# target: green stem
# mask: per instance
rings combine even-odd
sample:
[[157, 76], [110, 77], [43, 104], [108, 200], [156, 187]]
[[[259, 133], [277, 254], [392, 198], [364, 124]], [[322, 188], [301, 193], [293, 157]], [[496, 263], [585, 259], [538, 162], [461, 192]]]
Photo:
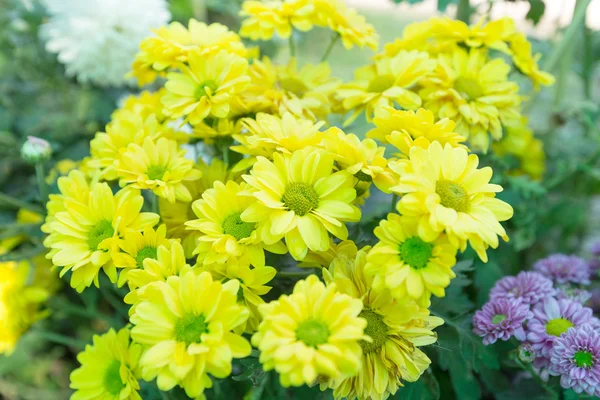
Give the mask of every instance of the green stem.
[[44, 166], [43, 162], [38, 162], [35, 166], [36, 175], [39, 192], [41, 201], [45, 208], [48, 198], [48, 187], [45, 181], [45, 175]]
[[150, 208], [150, 212], [157, 214], [159, 214], [159, 201], [158, 197], [154, 192], [150, 191], [149, 192], [149, 199], [148, 197]]
[[112, 322], [110, 318], [106, 315], [96, 312], [90, 309], [77, 306], [70, 303], [66, 301], [58, 300], [50, 300], [50, 304], [51, 308], [65, 312], [65, 313], [90, 319], [97, 319], [102, 320], [110, 324]]
[[227, 167], [228, 165], [229, 167], [229, 146], [227, 143], [223, 143], [222, 148], [223, 160]]
[[101, 293], [102, 293], [105, 300], [112, 306], [115, 311], [127, 320], [128, 320], [129, 316], [127, 310], [123, 307], [125, 304], [121, 298], [120, 300], [110, 288], [106, 288], [103, 284], [100, 288]]
[[310, 275], [314, 274], [314, 272], [312, 269], [305, 271], [278, 271], [277, 274], [278, 277], [289, 278], [305, 278]]
[[592, 90], [593, 82], [592, 84], [593, 66], [594, 61], [593, 58], [593, 35], [591, 29], [584, 25], [583, 27], [584, 33], [584, 54], [583, 71], [584, 91], [584, 95], [587, 100], [591, 100], [592, 96]]
[[292, 58], [295, 57], [296, 53], [295, 45], [293, 37], [293, 28], [288, 40], [290, 52], [290, 55]]
[[11, 252], [6, 254], [0, 255], [0, 262], [19, 261], [25, 260], [36, 256], [40, 254], [45, 251], [45, 246], [37, 246], [26, 250], [22, 250]]
[[44, 209], [40, 207], [18, 199], [0, 192], [0, 204], [3, 203], [9, 206], [16, 208], [23, 208], [36, 213], [44, 214]]
[[398, 200], [398, 195], [394, 193], [392, 199], [390, 208], [390, 212], [393, 213], [396, 211], [396, 207]]
[[469, 24], [471, 12], [470, 0], [459, 0], [458, 6], [457, 7], [457, 11], [456, 18], [461, 21], [466, 22], [464, 23]]
[[337, 43], [340, 38], [340, 35], [336, 33], [331, 39], [329, 44], [324, 54], [321, 59], [321, 62], [325, 62], [328, 58], [331, 52]]
[[73, 338], [52, 332], [37, 330], [36, 329], [35, 334], [48, 341], [59, 344], [80, 349], [84, 349], [87, 343], [83, 341]]
[[195, 19], [199, 21], [203, 21], [207, 22], [208, 20], [208, 12], [207, 7], [205, 3], [205, 0], [192, 0], [191, 4], [192, 6], [192, 11]]
[[555, 398], [557, 397], [557, 393], [556, 393], [546, 385], [546, 384], [533, 369], [532, 365], [529, 363], [527, 364], [523, 363], [516, 355], [515, 360], [515, 362], [522, 368], [529, 372], [532, 377], [538, 384], [540, 386], [549, 394], [551, 395]]

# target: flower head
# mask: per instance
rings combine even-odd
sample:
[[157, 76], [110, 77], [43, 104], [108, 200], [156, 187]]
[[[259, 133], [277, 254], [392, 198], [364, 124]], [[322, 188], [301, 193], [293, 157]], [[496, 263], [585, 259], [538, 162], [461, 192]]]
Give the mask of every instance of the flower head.
[[482, 309], [477, 311], [473, 318], [473, 332], [483, 338], [483, 343], [487, 345], [495, 343], [498, 339], [506, 341], [515, 336], [518, 340], [522, 341], [526, 339], [526, 335], [523, 326], [524, 322], [531, 317], [530, 306], [514, 299], [499, 298], [492, 300], [484, 305]]
[[555, 282], [561, 284], [573, 283], [586, 285], [590, 283], [591, 272], [587, 261], [577, 256], [560, 254], [554, 254], [538, 261], [534, 265], [534, 269], [544, 275], [551, 279]]
[[40, 162], [46, 161], [50, 159], [52, 155], [52, 150], [50, 144], [46, 140], [36, 137], [32, 136], [28, 136], [26, 140], [21, 149], [21, 155], [23, 159], [27, 162], [31, 164], [36, 164]]
[[557, 291], [554, 289], [552, 281], [538, 272], [521, 271], [517, 276], [507, 276], [497, 281], [490, 293], [490, 300], [505, 298], [506, 299], [515, 299], [525, 304], [532, 306], [545, 299], [556, 295]]

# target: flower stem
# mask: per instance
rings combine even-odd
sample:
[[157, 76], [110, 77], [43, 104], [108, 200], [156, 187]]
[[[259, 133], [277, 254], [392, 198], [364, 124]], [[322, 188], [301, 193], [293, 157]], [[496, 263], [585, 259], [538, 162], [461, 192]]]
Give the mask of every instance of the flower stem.
[[311, 268], [310, 270], [302, 271], [279, 271], [277, 272], [277, 276], [285, 278], [304, 278], [315, 273], [314, 272]]
[[515, 357], [515, 361], [520, 367], [529, 372], [532, 377], [547, 393], [552, 395], [554, 397], [552, 398], [557, 398], [557, 394], [550, 388], [547, 385], [533, 369], [532, 365], [523, 363], [518, 357]]
[[290, 55], [292, 58], [295, 57], [296, 53], [295, 45], [293, 37], [293, 29], [288, 40], [290, 52]]
[[48, 187], [45, 181], [45, 172], [43, 160], [35, 164], [35, 168], [37, 181], [41, 201], [45, 209], [48, 198]]
[[328, 58], [331, 52], [337, 43], [340, 38], [340, 35], [336, 33], [331, 39], [329, 44], [324, 54], [321, 59], [321, 62], [325, 62]]
[[228, 168], [229, 164], [229, 146], [227, 143], [223, 143], [222, 148], [223, 161], [226, 165]]
[[11, 196], [4, 194], [0, 192], [0, 204], [3, 203], [9, 206], [16, 208], [22, 208], [38, 213], [43, 214], [44, 210], [38, 206], [21, 200]]
[[466, 23], [466, 24], [470, 24], [469, 23], [471, 12], [470, 1], [468, 0], [459, 0], [457, 8], [456, 19], [457, 19]]
[[397, 203], [398, 201], [398, 195], [394, 193], [392, 199], [390, 208], [390, 212], [393, 213], [395, 212]]
[[42, 338], [50, 342], [51, 342], [81, 349], [85, 348], [86, 342], [73, 338], [56, 333], [46, 331], [36, 330], [35, 333]]

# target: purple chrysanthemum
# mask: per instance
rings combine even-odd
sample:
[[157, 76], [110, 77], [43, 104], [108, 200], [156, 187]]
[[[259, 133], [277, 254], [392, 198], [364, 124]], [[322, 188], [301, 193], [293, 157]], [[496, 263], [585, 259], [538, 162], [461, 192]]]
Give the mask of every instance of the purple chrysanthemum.
[[576, 288], [569, 285], [562, 285], [558, 288], [558, 292], [557, 299], [570, 299], [579, 303], [584, 304], [592, 297], [592, 293], [584, 289]]
[[523, 326], [524, 321], [532, 316], [529, 306], [513, 299], [495, 299], [485, 304], [482, 309], [477, 311], [473, 318], [473, 332], [482, 337], [485, 345], [493, 344], [499, 339], [505, 341], [509, 339], [514, 335], [518, 340], [525, 340], [526, 335]]
[[592, 294], [589, 302], [589, 306], [593, 309], [595, 313], [600, 313], [600, 288], [596, 288], [592, 290]]
[[550, 278], [555, 282], [560, 284], [573, 283], [586, 285], [590, 283], [591, 270], [587, 261], [582, 258], [575, 256], [570, 256], [562, 254], [555, 254], [538, 261], [533, 265], [535, 270]]
[[600, 240], [593, 243], [592, 244], [589, 248], [592, 255], [597, 256], [595, 257], [600, 257]]
[[556, 290], [554, 289], [552, 280], [537, 272], [528, 272], [524, 271], [515, 276], [508, 276], [501, 279], [497, 282], [490, 292], [490, 299], [492, 300], [501, 298], [514, 299], [520, 300], [523, 304], [534, 305], [548, 297], [556, 295]]
[[571, 388], [577, 393], [585, 392], [590, 395], [600, 397], [600, 332], [589, 324], [585, 324], [577, 328], [569, 329], [564, 335], [556, 339], [550, 355], [550, 361], [549, 372], [553, 375], [560, 376], [560, 382], [562, 387], [566, 389]]
[[533, 307], [533, 318], [528, 321], [526, 329], [527, 333], [527, 339], [538, 354], [544, 357], [548, 356], [552, 348], [554, 341], [570, 328], [574, 327], [578, 327], [584, 324], [595, 323], [592, 314], [592, 310], [575, 301], [567, 299], [558, 300], [554, 298], [549, 298]]

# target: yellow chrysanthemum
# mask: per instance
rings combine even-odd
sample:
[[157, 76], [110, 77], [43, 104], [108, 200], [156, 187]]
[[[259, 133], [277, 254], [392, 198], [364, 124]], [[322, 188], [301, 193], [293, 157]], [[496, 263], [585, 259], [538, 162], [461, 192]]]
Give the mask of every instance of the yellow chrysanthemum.
[[545, 153], [543, 148], [543, 144], [539, 139], [535, 138], [532, 131], [527, 126], [527, 121], [524, 117], [518, 125], [509, 125], [505, 128], [503, 139], [500, 141], [492, 144], [493, 153], [499, 156], [505, 156], [507, 155], [515, 157], [518, 161], [518, 167], [509, 171], [509, 174], [520, 175], [526, 174], [535, 180], [541, 179], [545, 171]]
[[180, 275], [169, 277], [166, 282], [153, 282], [138, 290], [139, 301], [130, 319], [133, 326], [131, 333], [132, 339], [145, 347], [139, 363], [143, 379], [148, 381], [157, 378], [157, 383], [160, 390], [167, 391], [178, 385], [183, 388], [188, 396], [194, 398], [202, 396], [204, 389], [212, 386], [210, 375], [216, 378], [225, 378], [231, 374], [232, 366], [232, 358], [243, 358], [251, 354], [251, 347], [247, 340], [231, 331], [248, 320], [249, 312], [244, 306], [237, 304], [237, 294], [240, 286], [238, 280], [231, 280], [223, 284], [214, 280], [209, 272], [203, 272], [197, 275], [192, 271]]
[[111, 328], [108, 332], [102, 335], [93, 335], [93, 345], [87, 345], [84, 351], [76, 356], [81, 366], [72, 372], [70, 376], [70, 387], [75, 390], [70, 400], [90, 400], [94, 399], [113, 400], [142, 400], [138, 392], [140, 388], [137, 378], [137, 367], [143, 347], [130, 341], [130, 333], [127, 327], [116, 332]]
[[164, 26], [154, 30], [156, 36], [145, 39], [140, 45], [141, 52], [137, 54], [132, 67], [132, 76], [138, 79], [140, 85], [148, 84], [155, 80], [160, 73], [170, 68], [178, 67], [182, 63], [187, 63], [190, 52], [196, 52], [205, 57], [224, 51], [244, 57], [248, 56], [248, 51], [237, 34], [231, 31], [224, 25], [217, 23], [208, 25], [190, 18], [187, 28], [179, 22], [173, 22], [168, 26]]
[[240, 35], [255, 40], [270, 40], [276, 33], [283, 38], [290, 38], [293, 28], [306, 32], [312, 29], [314, 17], [314, 0], [289, 0], [285, 1], [271, 0], [264, 1], [244, 1], [240, 15], [245, 18], [240, 29]]
[[270, 266], [251, 267], [248, 258], [242, 258], [240, 259], [230, 259], [225, 263], [217, 263], [205, 265], [201, 269], [209, 272], [215, 280], [226, 282], [233, 279], [237, 279], [240, 283], [240, 287], [237, 294], [238, 302], [248, 308], [250, 315], [246, 323], [237, 327], [234, 331], [238, 333], [255, 333], [261, 320], [258, 308], [265, 301], [260, 297], [266, 294], [271, 290], [271, 286], [265, 286], [276, 276], [276, 270]]
[[403, 381], [415, 382], [428, 367], [431, 361], [418, 347], [434, 343], [438, 339], [433, 329], [443, 324], [443, 320], [429, 315], [429, 311], [409, 299], [394, 300], [388, 290], [372, 289], [373, 280], [364, 273], [368, 249], [364, 248], [358, 252], [354, 260], [334, 260], [328, 270], [324, 269], [323, 274], [327, 284], [335, 284], [339, 291], [363, 301], [363, 309], [359, 316], [367, 321], [365, 332], [372, 340], [359, 342], [363, 353], [360, 367], [356, 376], [341, 378], [323, 385], [333, 388], [335, 399], [383, 400], [396, 393]]
[[320, 251], [314, 252], [309, 250], [306, 256], [298, 266], [303, 267], [327, 267], [332, 263], [334, 259], [351, 260], [355, 258], [358, 249], [355, 243], [351, 240], [344, 240], [338, 243], [337, 244], [332, 239], [329, 249], [325, 251]]
[[250, 174], [243, 176], [251, 188], [251, 193], [258, 201], [247, 208], [240, 217], [244, 221], [264, 224], [261, 231], [263, 241], [267, 244], [275, 243], [283, 237], [292, 256], [299, 261], [306, 256], [308, 249], [315, 251], [326, 251], [330, 244], [328, 232], [341, 239], [347, 239], [348, 232], [344, 222], [351, 222], [360, 220], [360, 210], [351, 204], [356, 196], [352, 175], [344, 171], [333, 173], [333, 158], [322, 150], [308, 148], [294, 152], [290, 155], [275, 153], [273, 162], [263, 157], [259, 157]]
[[54, 185], [60, 177], [68, 175], [69, 172], [79, 167], [80, 167], [81, 161], [76, 161], [69, 159], [64, 159], [57, 161], [47, 175], [45, 180], [48, 185]]
[[285, 255], [286, 249], [281, 240], [267, 245], [262, 242], [261, 228], [257, 222], [245, 222], [240, 216], [256, 201], [255, 197], [240, 195], [248, 189], [245, 183], [239, 184], [233, 181], [228, 181], [227, 183], [215, 182], [213, 188], [207, 190], [202, 194], [202, 198], [193, 203], [192, 208], [198, 219], [191, 220], [185, 223], [188, 229], [201, 231], [194, 254], [198, 254], [198, 264], [224, 263], [230, 258], [238, 258], [246, 255], [255, 267], [261, 267], [265, 265], [265, 250]]
[[237, 152], [254, 156], [261, 156], [272, 159], [274, 152], [284, 153], [288, 154], [311, 146], [316, 147], [322, 142], [324, 135], [319, 130], [324, 124], [324, 122], [314, 123], [310, 120], [298, 119], [288, 112], [285, 112], [282, 117], [261, 113], [257, 114], [255, 118], [244, 118], [242, 121], [245, 133], [233, 136], [241, 145], [231, 146], [231, 149]]
[[509, 43], [513, 62], [520, 72], [529, 77], [537, 88], [541, 85], [547, 86], [552, 85], [555, 81], [554, 76], [549, 73], [539, 69], [538, 62], [541, 57], [541, 54], [532, 54], [531, 44], [527, 39], [525, 35], [520, 33], [517, 33], [510, 38]]
[[387, 160], [384, 155], [385, 151], [385, 147], [381, 147], [372, 139], [364, 139], [361, 141], [355, 134], [346, 134], [338, 128], [334, 127], [325, 132], [325, 136], [324, 147], [333, 157], [339, 169], [345, 170], [356, 178], [358, 183], [362, 182], [368, 184], [373, 183], [382, 191], [389, 193], [389, 187], [395, 183], [392, 172], [387, 167]]
[[151, 115], [155, 115], [158, 122], [162, 124], [168, 120], [168, 117], [163, 113], [164, 107], [161, 101], [162, 96], [164, 96], [166, 92], [164, 88], [161, 88], [155, 92], [147, 91], [143, 91], [136, 95], [130, 95], [125, 98], [118, 109], [111, 114], [111, 120], [124, 119], [130, 118], [128, 112], [140, 116], [144, 119]]
[[191, 193], [183, 182], [188, 181], [193, 181], [200, 178], [201, 172], [194, 168], [193, 161], [185, 158], [185, 150], [179, 148], [175, 141], [161, 138], [155, 142], [150, 138], [146, 138], [141, 146], [134, 143], [130, 144], [115, 165], [121, 187], [128, 185], [137, 189], [150, 189], [158, 196], [167, 199], [171, 204], [178, 200], [188, 202], [192, 200]]
[[[50, 234], [44, 241], [44, 245], [51, 250], [47, 256], [58, 267], [62, 267], [61, 276], [72, 270], [71, 286], [80, 292], [93, 283], [98, 287], [98, 273], [102, 268], [112, 282], [116, 282], [117, 274], [111, 255], [118, 250], [118, 239], [130, 231], [141, 231], [156, 224], [160, 217], [153, 213], [140, 213], [143, 203], [143, 199], [138, 190], [127, 188], [121, 190], [114, 196], [107, 183], [98, 183], [92, 186], [87, 193], [81, 193], [81, 197], [72, 197], [62, 190], [64, 186], [58, 180], [63, 195], [61, 199], [64, 209], [47, 218], [45, 231]], [[73, 182], [73, 174], [82, 174], [74, 170], [69, 176]]]
[[244, 89], [250, 80], [247, 74], [248, 63], [244, 58], [222, 51], [215, 55], [205, 56], [198, 52], [190, 52], [188, 56], [189, 66], [181, 66], [182, 73], [168, 73], [165, 87], [168, 93], [161, 99], [165, 107], [165, 112], [173, 118], [185, 117], [193, 125], [197, 124], [210, 115], [216, 118], [226, 118], [230, 110], [231, 97]]
[[431, 294], [441, 298], [445, 296], [445, 289], [455, 275], [451, 268], [456, 264], [456, 254], [458, 249], [450, 243], [445, 235], [441, 234], [433, 240], [425, 240], [419, 236], [418, 229], [419, 221], [417, 217], [400, 216], [396, 214], [388, 214], [387, 219], [380, 221], [379, 226], [375, 228], [374, 233], [379, 240], [369, 253], [367, 261], [366, 271], [370, 275], [375, 276], [374, 287], [384, 287], [390, 290], [391, 294], [394, 298], [401, 299], [408, 296], [424, 307], [428, 307]]
[[377, 50], [379, 42], [379, 36], [374, 28], [371, 24], [367, 23], [365, 18], [354, 9], [347, 7], [345, 3], [341, 0], [315, 0], [316, 20], [316, 25], [328, 27], [339, 36], [345, 48], [350, 49], [355, 46], [362, 47], [368, 47], [373, 50]]
[[220, 119], [208, 117], [201, 122], [195, 125], [192, 132], [191, 137], [202, 140], [204, 144], [210, 145], [215, 144], [226, 143], [231, 140], [231, 138], [234, 134], [238, 134], [241, 130], [241, 121], [228, 118], [220, 118]]
[[355, 73], [355, 81], [342, 85], [336, 93], [341, 98], [344, 109], [353, 112], [345, 122], [345, 125], [351, 124], [364, 110], [370, 123], [374, 115], [380, 109], [384, 107], [393, 107], [396, 103], [405, 109], [417, 109], [421, 104], [421, 98], [413, 90], [422, 79], [432, 72], [436, 65], [436, 61], [430, 58], [426, 52], [412, 51], [408, 52], [404, 51], [392, 58], [385, 58], [377, 61], [376, 64], [357, 69]]
[[256, 334], [252, 338], [252, 342], [260, 351], [260, 361], [265, 371], [276, 370], [279, 375], [281, 384], [285, 387], [315, 384], [317, 379], [328, 380], [357, 374], [361, 359], [361, 348], [358, 341], [367, 339], [363, 332], [367, 322], [358, 316], [362, 309], [361, 301], [337, 292], [334, 284], [326, 286], [314, 275], [310, 275], [307, 279], [297, 282], [292, 294], [282, 296], [276, 301], [261, 305], [259, 309], [263, 319]]
[[367, 133], [367, 137], [376, 139], [386, 144], [390, 144], [400, 151], [394, 155], [400, 158], [408, 158], [411, 147], [416, 146], [427, 149], [433, 141], [437, 141], [444, 146], [447, 143], [454, 147], [465, 147], [462, 143], [467, 139], [454, 131], [455, 125], [453, 121], [445, 118], [435, 122], [433, 112], [420, 108], [416, 112], [408, 110], [407, 111], [388, 108], [389, 109], [383, 109], [379, 116], [375, 117], [373, 121], [376, 127]]
[[518, 93], [520, 87], [514, 82], [508, 81], [509, 66], [501, 59], [489, 60], [485, 51], [479, 50], [468, 51], [457, 47], [451, 54], [443, 54], [439, 56], [437, 66], [433, 76], [422, 80], [423, 88], [420, 92], [425, 108], [430, 110], [439, 118], [448, 118], [456, 122], [456, 132], [468, 138], [470, 146], [475, 150], [488, 151], [490, 134], [495, 141], [502, 137], [502, 126], [520, 121], [520, 108], [521, 98]]
[[508, 242], [508, 236], [499, 221], [505, 221], [513, 216], [512, 206], [494, 197], [496, 193], [502, 191], [502, 186], [488, 183], [493, 175], [491, 167], [477, 168], [479, 161], [477, 155], [468, 153], [464, 148], [454, 148], [447, 144], [442, 148], [440, 142], [433, 142], [428, 149], [413, 147], [410, 152], [410, 159], [398, 163], [399, 184], [391, 189], [402, 196], [398, 204], [398, 211], [404, 215], [419, 217], [418, 235], [426, 241], [431, 241], [444, 231], [453, 245], [465, 251], [467, 240], [483, 261], [487, 261], [486, 249], [490, 246], [495, 249], [498, 245], [498, 235]]

